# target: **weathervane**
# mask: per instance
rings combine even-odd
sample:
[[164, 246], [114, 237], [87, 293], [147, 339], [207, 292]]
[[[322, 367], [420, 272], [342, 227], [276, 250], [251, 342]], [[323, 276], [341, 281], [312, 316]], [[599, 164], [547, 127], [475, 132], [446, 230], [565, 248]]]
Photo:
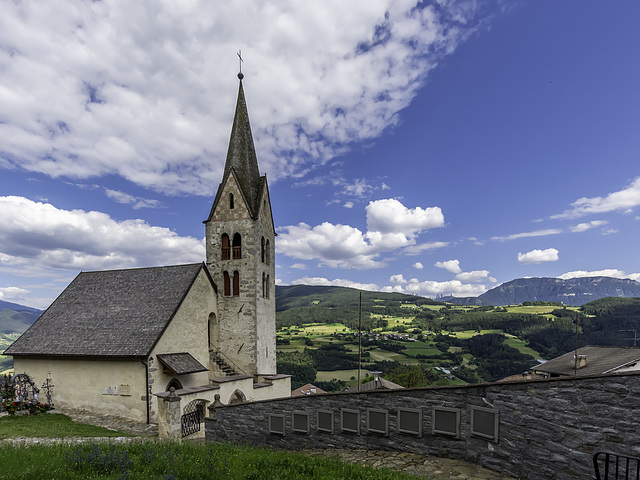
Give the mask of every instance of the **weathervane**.
[[239, 58], [239, 70], [238, 77], [241, 81], [242, 80], [244, 76], [242, 73], [242, 64], [243, 60], [241, 55], [241, 51], [240, 49], [237, 53], [237, 54]]

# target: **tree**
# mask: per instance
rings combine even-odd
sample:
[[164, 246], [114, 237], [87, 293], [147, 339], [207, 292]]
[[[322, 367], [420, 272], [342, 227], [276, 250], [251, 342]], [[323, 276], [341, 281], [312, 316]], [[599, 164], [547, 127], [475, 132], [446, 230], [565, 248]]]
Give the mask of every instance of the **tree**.
[[420, 364], [408, 365], [401, 364], [397, 366], [392, 370], [391, 370], [384, 375], [385, 378], [390, 381], [407, 388], [420, 387], [427, 386], [429, 383], [427, 376], [427, 372], [425, 372]]

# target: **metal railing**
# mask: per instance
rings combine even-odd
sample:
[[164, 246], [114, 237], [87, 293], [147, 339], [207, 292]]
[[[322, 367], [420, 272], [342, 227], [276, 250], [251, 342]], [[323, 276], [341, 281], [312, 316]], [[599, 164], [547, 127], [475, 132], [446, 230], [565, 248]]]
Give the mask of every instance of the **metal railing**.
[[229, 366], [232, 367], [235, 372], [238, 372], [246, 375], [246, 372], [225, 355], [216, 347], [210, 345], [210, 350], [214, 352], [214, 355]]
[[593, 457], [593, 462], [596, 480], [615, 480], [622, 479], [629, 480], [631, 479], [640, 480], [640, 457], [636, 457], [616, 454], [607, 452], [597, 452]]

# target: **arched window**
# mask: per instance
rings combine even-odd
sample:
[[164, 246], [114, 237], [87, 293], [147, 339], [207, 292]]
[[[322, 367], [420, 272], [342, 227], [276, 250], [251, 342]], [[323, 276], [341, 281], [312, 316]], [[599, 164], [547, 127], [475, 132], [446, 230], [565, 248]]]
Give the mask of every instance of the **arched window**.
[[266, 240], [265, 253], [265, 261], [268, 266], [270, 263], [270, 255], [271, 257], [270, 248], [270, 241], [268, 240]]
[[240, 259], [242, 258], [241, 249], [241, 236], [239, 233], [235, 233], [233, 237], [233, 241], [232, 245], [233, 249], [233, 259]]
[[174, 387], [175, 390], [179, 390], [183, 388], [183, 387], [180, 381], [174, 378], [174, 379], [171, 380], [167, 386], [166, 391], [170, 391], [171, 387]]
[[230, 209], [234, 209], [234, 198], [233, 193], [230, 193], [229, 196], [229, 207]]
[[219, 333], [219, 323], [218, 325], [216, 314], [212, 312], [209, 314], [208, 325], [208, 331], [209, 349], [212, 349], [212, 347], [217, 347], [218, 343]]
[[231, 294], [231, 285], [229, 273], [225, 270], [223, 274], [224, 282], [224, 296], [230, 296]]
[[225, 233], [224, 233], [221, 238], [221, 259], [224, 260], [229, 260], [230, 258], [230, 245], [229, 236]]
[[261, 262], [264, 263], [265, 263], [265, 240], [263, 236], [261, 239]]
[[239, 296], [240, 284], [239, 276], [239, 272], [238, 271], [234, 271], [233, 282], [233, 296]]

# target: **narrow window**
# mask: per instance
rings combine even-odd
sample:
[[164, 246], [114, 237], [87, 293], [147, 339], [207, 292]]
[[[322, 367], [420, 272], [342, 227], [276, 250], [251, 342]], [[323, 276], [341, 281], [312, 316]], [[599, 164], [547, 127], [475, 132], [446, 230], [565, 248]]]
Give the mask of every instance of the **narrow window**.
[[232, 242], [233, 250], [233, 259], [240, 259], [242, 258], [241, 247], [241, 236], [239, 233], [235, 233], [233, 237], [233, 244]]
[[266, 298], [266, 275], [263, 271], [262, 276], [262, 297], [265, 298]]
[[270, 248], [270, 241], [268, 240], [266, 240], [265, 253], [265, 261], [268, 266], [270, 263], [270, 255], [271, 257]]
[[222, 235], [221, 242], [221, 259], [224, 260], [229, 260], [230, 258], [230, 246], [229, 237], [226, 233]]
[[263, 236], [261, 239], [261, 262], [264, 263], [265, 263], [265, 240]]
[[266, 282], [266, 298], [269, 298], [270, 280], [270, 275], [267, 275]]
[[230, 193], [229, 196], [229, 207], [230, 209], [234, 209], [234, 198], [233, 193]]
[[229, 273], [225, 270], [223, 274], [224, 280], [224, 296], [230, 296], [231, 294], [231, 285]]
[[238, 271], [234, 271], [233, 282], [233, 296], [239, 296], [239, 292], [240, 286], [239, 288], [240, 282], [239, 277], [239, 273]]

